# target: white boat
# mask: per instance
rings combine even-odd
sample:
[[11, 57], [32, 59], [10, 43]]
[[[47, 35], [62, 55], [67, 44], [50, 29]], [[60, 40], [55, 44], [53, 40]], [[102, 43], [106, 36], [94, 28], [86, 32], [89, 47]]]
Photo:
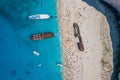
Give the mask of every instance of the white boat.
[[34, 55], [39, 56], [40, 54], [40, 53], [34, 50], [33, 53]]
[[63, 65], [62, 63], [57, 63], [56, 65], [60, 67], [64, 66]]
[[37, 14], [33, 15], [31, 15], [30, 14], [29, 19], [49, 19], [50, 17], [50, 15], [46, 14]]

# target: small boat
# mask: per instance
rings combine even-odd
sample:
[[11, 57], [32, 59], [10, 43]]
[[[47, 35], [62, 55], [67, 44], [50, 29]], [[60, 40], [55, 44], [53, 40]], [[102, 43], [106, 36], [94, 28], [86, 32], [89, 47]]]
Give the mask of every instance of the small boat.
[[31, 37], [32, 40], [40, 40], [50, 38], [54, 37], [54, 33], [52, 32], [47, 32], [43, 33], [33, 34]]
[[39, 52], [34, 50], [33, 53], [34, 55], [39, 56], [41, 54]]
[[31, 15], [30, 14], [29, 19], [37, 19], [35, 20], [40, 19], [49, 19], [50, 17], [50, 15], [46, 14], [34, 14], [36, 15]]
[[63, 65], [64, 64], [60, 63], [55, 64], [60, 67], [63, 67]]

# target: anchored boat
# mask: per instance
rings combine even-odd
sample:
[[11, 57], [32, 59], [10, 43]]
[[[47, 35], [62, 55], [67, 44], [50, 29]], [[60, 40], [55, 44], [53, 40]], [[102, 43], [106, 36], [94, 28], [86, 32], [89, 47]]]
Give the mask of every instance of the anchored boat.
[[37, 19], [35, 20], [40, 19], [49, 19], [50, 17], [50, 15], [46, 14], [34, 14], [36, 15], [31, 15], [30, 14], [29, 19]]
[[55, 64], [60, 67], [63, 67], [63, 65], [64, 64], [60, 63]]
[[54, 33], [52, 32], [47, 32], [43, 33], [33, 34], [31, 37], [32, 40], [40, 40], [50, 38], [54, 37]]

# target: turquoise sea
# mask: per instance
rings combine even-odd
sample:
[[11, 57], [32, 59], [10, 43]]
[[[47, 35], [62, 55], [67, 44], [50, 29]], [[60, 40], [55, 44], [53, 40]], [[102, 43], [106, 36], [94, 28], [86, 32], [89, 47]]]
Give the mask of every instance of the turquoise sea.
[[[59, 27], [57, 9], [57, 0], [0, 0], [0, 80], [63, 80], [62, 72], [62, 68], [55, 65], [58, 63], [62, 63], [62, 57], [61, 51]], [[54, 38], [46, 39], [47, 40], [33, 41], [30, 38], [31, 34], [42, 33], [44, 32], [54, 32], [55, 35]], [[28, 19], [28, 16], [34, 14], [40, 14], [45, 13], [55, 17], [47, 20], [32, 20]], [[37, 56], [33, 54], [34, 49], [40, 53], [40, 56]]]

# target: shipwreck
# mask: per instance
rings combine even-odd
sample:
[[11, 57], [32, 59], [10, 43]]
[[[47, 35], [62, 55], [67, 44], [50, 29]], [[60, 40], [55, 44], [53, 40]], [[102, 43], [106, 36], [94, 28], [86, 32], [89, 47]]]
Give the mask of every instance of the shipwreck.
[[77, 44], [80, 51], [84, 51], [84, 47], [82, 39], [80, 32], [79, 27], [77, 23], [73, 23], [74, 31], [74, 36], [77, 37], [78, 37], [79, 41]]

